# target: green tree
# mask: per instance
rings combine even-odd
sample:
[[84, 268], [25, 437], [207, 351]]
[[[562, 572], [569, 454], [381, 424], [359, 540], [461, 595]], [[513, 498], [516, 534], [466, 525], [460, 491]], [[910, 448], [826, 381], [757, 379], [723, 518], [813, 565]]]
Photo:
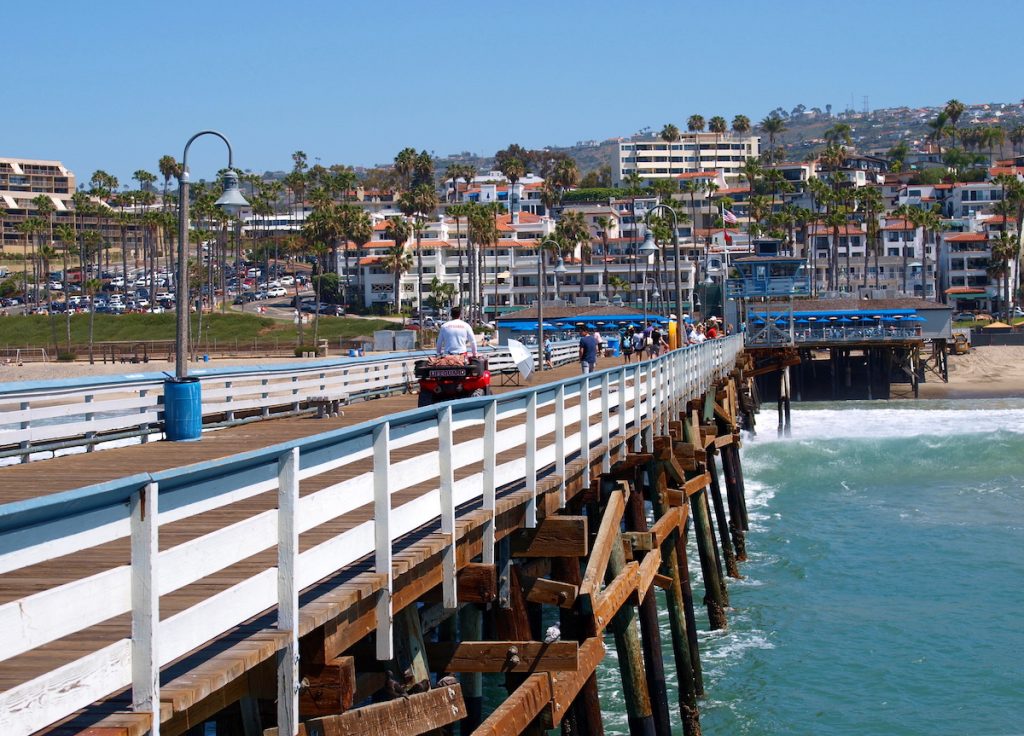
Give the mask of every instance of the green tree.
[[602, 261], [604, 265], [603, 279], [605, 287], [605, 294], [606, 298], [610, 298], [609, 269], [609, 233], [616, 223], [615, 219], [609, 216], [599, 216], [596, 221], [602, 243]]
[[388, 249], [384, 259], [383, 267], [394, 275], [394, 301], [396, 311], [401, 311], [401, 276], [412, 268], [412, 257], [406, 249], [406, 244], [414, 231], [409, 221], [402, 217], [395, 217], [387, 220], [385, 231], [386, 236], [394, 241], [394, 245]]
[[908, 286], [908, 258], [910, 249], [908, 246], [910, 232], [915, 229], [913, 222], [915, 208], [908, 204], [904, 204], [897, 207], [893, 210], [893, 215], [903, 220], [904, 224], [904, 236], [901, 244], [902, 256], [902, 267], [903, 271], [902, 280], [902, 290], [906, 295]]
[[954, 98], [949, 100], [944, 107], [943, 112], [950, 123], [951, 131], [950, 137], [955, 141], [957, 131], [957, 127], [959, 120], [966, 108], [965, 104]]
[[412, 147], [405, 147], [394, 157], [393, 168], [396, 179], [397, 188], [401, 190], [408, 190], [412, 188], [412, 181], [417, 161], [417, 152]]
[[703, 116], [699, 114], [692, 114], [687, 121], [687, 127], [689, 132], [702, 132], [705, 128], [705, 120]]
[[571, 210], [564, 213], [562, 218], [556, 226], [556, 230], [559, 234], [560, 238], [573, 253], [573, 256], [579, 248], [580, 281], [579, 288], [579, 294], [583, 297], [584, 285], [584, 266], [592, 250], [590, 245], [591, 235], [583, 213], [577, 210]]
[[[716, 143], [714, 163], [715, 170], [718, 170], [718, 150], [721, 138], [727, 129], [727, 123], [724, 117], [718, 116], [713, 116], [708, 123], [708, 128], [710, 132], [715, 133], [716, 137]], [[702, 168], [700, 165], [698, 169]]]
[[731, 125], [733, 132], [741, 135], [745, 135], [749, 133], [751, 129], [751, 123], [749, 118], [745, 115], [741, 114], [734, 116]]
[[776, 142], [778, 137], [787, 130], [784, 120], [776, 113], [772, 113], [764, 118], [759, 124], [762, 131], [769, 136], [769, 150], [767, 160], [774, 163], [777, 159]]
[[852, 145], [852, 129], [850, 125], [846, 123], [835, 123], [823, 133], [823, 137], [828, 144], [835, 146], [842, 144], [848, 145]]
[[403, 214], [414, 219], [415, 224], [417, 271], [417, 281], [416, 308], [422, 310], [423, 288], [423, 260], [421, 242], [426, 219], [431, 216], [438, 206], [438, 198], [435, 190], [431, 184], [419, 184], [413, 190], [403, 193], [399, 200], [399, 206]]
[[669, 177], [673, 177], [672, 160], [673, 162], [672, 146], [681, 139], [681, 134], [679, 128], [675, 125], [670, 123], [663, 126], [662, 130], [660, 131], [659, 136], [667, 145], [668, 151], [668, 160], [669, 164], [668, 169]]

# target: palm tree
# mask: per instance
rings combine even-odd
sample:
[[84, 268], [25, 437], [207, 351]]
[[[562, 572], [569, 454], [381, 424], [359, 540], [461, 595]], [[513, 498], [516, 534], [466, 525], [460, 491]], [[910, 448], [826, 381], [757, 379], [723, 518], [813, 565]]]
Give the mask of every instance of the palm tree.
[[740, 174], [747, 182], [750, 189], [750, 195], [756, 194], [756, 184], [757, 178], [764, 175], [764, 169], [756, 157], [747, 157], [741, 169]]
[[93, 277], [92, 279], [86, 279], [83, 283], [83, 289], [89, 300], [89, 318], [88, 341], [88, 352], [90, 365], [94, 364], [94, 337], [95, 295], [102, 287], [102, 281]]
[[990, 241], [992, 255], [989, 270], [990, 277], [1001, 278], [1003, 283], [1003, 294], [1002, 305], [1006, 323], [1012, 324], [1013, 305], [1014, 301], [1010, 291], [1010, 274], [1014, 260], [1017, 255], [1017, 244], [1014, 237], [1004, 230], [999, 233], [997, 237]]
[[715, 170], [717, 170], [718, 158], [718, 149], [721, 137], [727, 130], [727, 123], [724, 117], [718, 116], [714, 116], [708, 121], [708, 130], [716, 134], [716, 145], [714, 163]]
[[670, 123], [663, 126], [659, 136], [660, 138], [667, 143], [668, 151], [668, 172], [670, 177], [673, 175], [672, 166], [673, 157], [672, 152], [672, 145], [680, 140], [681, 136], [680, 129], [675, 125]]
[[609, 271], [608, 267], [609, 257], [608, 248], [609, 238], [609, 232], [615, 223], [614, 219], [608, 216], [599, 216], [596, 220], [602, 242], [602, 258], [604, 265], [604, 269], [603, 278], [605, 286], [605, 292], [606, 298], [609, 298]]
[[699, 114], [693, 114], [688, 118], [687, 123], [688, 131], [698, 133], [703, 131], [705, 127], [705, 120], [703, 116]]
[[[23, 263], [23, 281], [25, 293], [25, 302], [27, 307], [29, 286], [28, 265], [31, 259], [33, 276], [33, 304], [38, 308], [39, 290], [39, 285], [37, 277], [36, 250], [34, 246], [37, 235], [45, 230], [46, 225], [44, 221], [37, 217], [30, 217], [17, 224], [16, 228], [25, 238], [25, 243]], [[31, 258], [29, 257], [30, 247], [32, 251]]]
[[893, 214], [897, 217], [902, 218], [906, 227], [904, 229], [904, 237], [902, 245], [902, 262], [903, 272], [902, 283], [903, 281], [902, 289], [905, 294], [907, 290], [908, 268], [908, 249], [907, 244], [909, 231], [913, 229], [914, 207], [906, 204], [899, 206], [893, 210]]
[[1008, 132], [1007, 137], [1013, 147], [1013, 152], [1016, 154], [1020, 145], [1024, 142], [1024, 124], [1017, 124]]
[[396, 183], [398, 189], [405, 190], [411, 189], [412, 185], [412, 179], [416, 164], [417, 152], [411, 147], [404, 148], [395, 156], [393, 164], [393, 170], [397, 179]]
[[769, 150], [768, 161], [776, 161], [776, 138], [787, 130], [785, 123], [781, 117], [776, 113], [772, 113], [764, 118], [759, 124], [760, 129], [769, 136]]
[[412, 234], [413, 229], [409, 221], [401, 217], [396, 217], [388, 220], [385, 229], [386, 236], [394, 241], [394, 245], [389, 249], [384, 262], [385, 268], [394, 274], [394, 291], [395, 307], [397, 311], [401, 311], [401, 293], [400, 286], [401, 276], [412, 268], [412, 256], [406, 251], [406, 244]]
[[944, 111], [940, 111], [936, 118], [928, 122], [928, 127], [932, 130], [927, 137], [937, 144], [940, 157], [942, 154], [942, 147], [941, 142], [943, 137], [947, 135], [951, 135], [955, 145], [955, 140], [956, 130], [947, 124], [949, 119], [948, 114]]
[[572, 210], [564, 213], [562, 218], [556, 227], [562, 240], [575, 255], [576, 248], [580, 249], [580, 274], [579, 295], [583, 297], [585, 280], [584, 269], [585, 263], [591, 252], [590, 241], [590, 233], [583, 212]]
[[423, 266], [421, 240], [426, 218], [431, 215], [438, 207], [438, 200], [436, 192], [433, 186], [429, 184], [419, 184], [413, 190], [403, 193], [399, 201], [399, 207], [405, 216], [414, 218], [416, 225], [415, 229], [417, 258], [417, 283], [416, 306], [418, 310], [422, 310], [423, 288]]
[[749, 118], [745, 115], [741, 114], [734, 116], [731, 125], [733, 132], [741, 135], [745, 135], [749, 133], [751, 129], [751, 123]]
[[[48, 275], [50, 268], [50, 263], [59, 256], [51, 243], [41, 244], [38, 250], [38, 256], [42, 264], [43, 273]], [[57, 336], [57, 331], [52, 304], [52, 299], [53, 289], [50, 288], [48, 283], [46, 291], [50, 326], [51, 326], [52, 342], [55, 355], [59, 351]]]
[[824, 131], [823, 136], [826, 142], [831, 145], [836, 146], [841, 144], [852, 145], [852, 129], [850, 125], [846, 123], [834, 123], [831, 127]]
[[943, 112], [950, 123], [952, 129], [951, 136], [955, 143], [957, 125], [959, 120], [966, 108], [965, 104], [954, 98], [949, 100], [944, 107]]
[[[344, 236], [347, 241], [351, 241], [358, 252], [372, 239], [373, 225], [368, 213], [363, 209], [353, 205], [344, 205], [343, 216], [342, 220]], [[351, 292], [351, 274], [349, 268], [349, 256], [350, 252], [349, 243], [346, 241], [344, 266], [345, 274], [345, 299], [346, 305], [352, 301]]]
[[517, 183], [526, 173], [525, 163], [517, 158], [506, 158], [501, 161], [500, 165], [500, 169], [510, 183], [509, 192], [509, 210], [512, 214], [514, 220], [517, 216], [518, 210], [515, 191]]
[[499, 209], [493, 205], [474, 206], [469, 218], [469, 233], [478, 250], [477, 257], [479, 272], [476, 280], [478, 292], [477, 296], [482, 309], [484, 287], [483, 272], [485, 268], [485, 248], [490, 245], [494, 251], [495, 318], [498, 314], [497, 295], [497, 282], [498, 264], [497, 245], [499, 237], [496, 220]]
[[858, 205], [864, 210], [864, 218], [866, 226], [866, 241], [865, 245], [862, 284], [865, 289], [868, 285], [869, 256], [873, 250], [875, 253], [876, 289], [878, 285], [877, 261], [879, 245], [877, 241], [880, 231], [878, 225], [878, 214], [883, 210], [883, 202], [879, 190], [874, 187], [868, 186], [857, 190]]
[[555, 166], [552, 176], [553, 182], [559, 189], [563, 193], [576, 186], [580, 180], [580, 176], [577, 163], [573, 158], [564, 158], [559, 160]]
[[76, 239], [76, 231], [74, 225], [65, 223], [57, 226], [55, 230], [56, 237], [60, 240], [63, 246], [62, 251], [63, 273], [63, 289], [65, 296], [65, 302], [68, 307], [65, 311], [66, 317], [66, 338], [67, 352], [71, 353], [71, 311], [70, 306], [67, 302], [67, 296], [69, 287], [67, 278], [68, 270], [68, 253], [70, 249], [74, 244]]

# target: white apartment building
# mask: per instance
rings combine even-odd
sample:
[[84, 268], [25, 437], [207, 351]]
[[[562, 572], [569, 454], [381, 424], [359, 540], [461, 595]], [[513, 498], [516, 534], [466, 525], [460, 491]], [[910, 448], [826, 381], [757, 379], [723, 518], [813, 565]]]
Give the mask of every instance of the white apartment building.
[[619, 143], [619, 150], [613, 166], [613, 179], [616, 185], [621, 185], [626, 177], [635, 172], [645, 181], [670, 178], [682, 173], [710, 170], [722, 172], [726, 178], [738, 178], [746, 158], [760, 156], [760, 137], [752, 135], [747, 135], [686, 132], [681, 134], [681, 140], [669, 143], [659, 138], [644, 140], [623, 141]]

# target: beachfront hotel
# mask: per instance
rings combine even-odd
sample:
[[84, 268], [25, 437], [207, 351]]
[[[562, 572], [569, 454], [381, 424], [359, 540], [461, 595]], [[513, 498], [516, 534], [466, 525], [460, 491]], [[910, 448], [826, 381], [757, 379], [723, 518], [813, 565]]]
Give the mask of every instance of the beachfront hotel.
[[683, 132], [679, 141], [667, 142], [661, 138], [621, 141], [613, 166], [613, 180], [617, 186], [621, 186], [626, 178], [635, 173], [644, 181], [649, 182], [659, 179], [673, 178], [680, 174], [704, 171], [721, 171], [726, 178], [737, 179], [747, 158], [760, 156], [760, 137], [755, 135], [741, 135], [730, 132], [722, 133]]

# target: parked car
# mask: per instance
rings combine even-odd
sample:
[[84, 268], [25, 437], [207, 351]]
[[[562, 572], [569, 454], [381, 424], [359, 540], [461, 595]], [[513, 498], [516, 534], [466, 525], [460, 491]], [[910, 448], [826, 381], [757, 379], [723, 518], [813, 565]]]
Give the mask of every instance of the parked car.
[[957, 313], [954, 317], [954, 321], [972, 321], [975, 319], [975, 315], [973, 313], [964, 311], [964, 312]]
[[287, 291], [281, 286], [271, 286], [267, 292], [268, 296], [271, 298], [285, 297], [287, 295]]

